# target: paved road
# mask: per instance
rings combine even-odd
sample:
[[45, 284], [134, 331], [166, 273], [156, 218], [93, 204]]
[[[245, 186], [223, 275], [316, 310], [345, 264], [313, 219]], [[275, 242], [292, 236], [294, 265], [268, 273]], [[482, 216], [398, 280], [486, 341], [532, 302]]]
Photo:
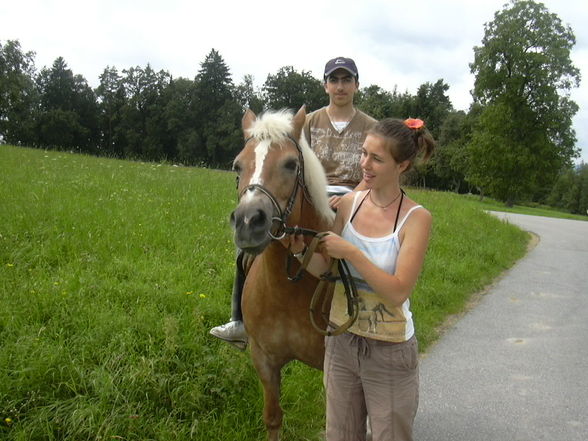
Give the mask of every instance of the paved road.
[[475, 308], [458, 321], [424, 357], [421, 364], [421, 400], [415, 424], [415, 441], [588, 441], [588, 222], [565, 220], [500, 213], [493, 214], [539, 236], [539, 244], [499, 280]]

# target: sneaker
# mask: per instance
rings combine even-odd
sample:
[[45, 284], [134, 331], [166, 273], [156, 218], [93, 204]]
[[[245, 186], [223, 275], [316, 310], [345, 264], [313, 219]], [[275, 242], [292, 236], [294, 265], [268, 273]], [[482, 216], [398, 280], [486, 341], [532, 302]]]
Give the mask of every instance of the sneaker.
[[243, 350], [247, 347], [248, 338], [242, 321], [231, 321], [225, 324], [215, 327], [210, 330], [210, 334], [231, 344], [241, 350]]

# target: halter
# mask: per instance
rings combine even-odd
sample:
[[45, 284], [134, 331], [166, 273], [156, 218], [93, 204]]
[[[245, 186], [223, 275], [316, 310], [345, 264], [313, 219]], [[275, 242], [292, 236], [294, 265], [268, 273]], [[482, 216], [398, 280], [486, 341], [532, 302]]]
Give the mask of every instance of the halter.
[[[298, 152], [300, 166], [297, 169], [297, 173], [294, 185], [284, 211], [283, 212], [274, 195], [266, 188], [259, 184], [250, 184], [243, 189], [239, 195], [239, 200], [247, 190], [258, 190], [267, 197], [271, 202], [277, 215], [272, 217], [272, 222], [278, 222], [278, 228], [274, 234], [271, 230], [267, 233], [272, 239], [279, 240], [283, 239], [288, 233], [288, 229], [286, 223], [292, 211], [298, 192], [298, 188], [302, 187], [306, 197], [307, 190], [303, 180], [304, 172], [304, 160], [302, 150], [298, 142], [288, 134], [287, 138], [295, 145]], [[253, 137], [248, 137], [245, 142], [245, 146], [250, 141]]]

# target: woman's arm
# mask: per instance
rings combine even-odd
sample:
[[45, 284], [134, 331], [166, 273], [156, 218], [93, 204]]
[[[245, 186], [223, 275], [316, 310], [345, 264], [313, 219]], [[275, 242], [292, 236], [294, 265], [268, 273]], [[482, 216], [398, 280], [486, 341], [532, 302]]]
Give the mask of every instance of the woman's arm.
[[334, 258], [342, 258], [351, 263], [375, 292], [392, 304], [398, 306], [402, 305], [412, 292], [421, 271], [428, 245], [432, 221], [430, 213], [424, 209], [420, 209], [413, 212], [403, 229], [400, 251], [398, 256], [395, 274], [389, 274], [372, 263], [362, 251], [339, 236], [335, 235], [329, 235], [323, 238], [321, 242], [328, 255]]

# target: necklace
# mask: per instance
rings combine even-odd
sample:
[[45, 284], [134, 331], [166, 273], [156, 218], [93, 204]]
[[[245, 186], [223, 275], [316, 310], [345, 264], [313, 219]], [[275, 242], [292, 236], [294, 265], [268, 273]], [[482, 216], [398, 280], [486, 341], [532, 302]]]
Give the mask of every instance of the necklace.
[[370, 189], [369, 196], [370, 200], [375, 206], [384, 210], [386, 210], [395, 202], [399, 199], [402, 194], [402, 189], [400, 192], [391, 202], [383, 206], [376, 204], [371, 195], [371, 191]]

